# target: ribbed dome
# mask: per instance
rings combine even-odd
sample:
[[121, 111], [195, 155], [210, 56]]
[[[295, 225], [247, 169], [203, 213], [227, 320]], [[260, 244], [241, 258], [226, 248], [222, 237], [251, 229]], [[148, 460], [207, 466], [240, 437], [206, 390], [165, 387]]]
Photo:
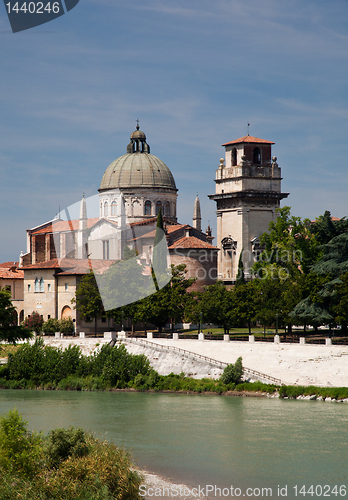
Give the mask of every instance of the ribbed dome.
[[165, 163], [158, 158], [150, 153], [150, 148], [146, 141], [146, 135], [140, 130], [138, 123], [136, 129], [131, 135], [131, 141], [127, 148], [127, 153], [117, 159], [108, 167], [103, 176], [100, 187], [100, 191], [118, 188], [167, 188], [177, 191], [172, 173]]
[[168, 188], [176, 190], [175, 182], [172, 173], [165, 163], [155, 156], [148, 153], [137, 152], [124, 155], [114, 161], [106, 170], [101, 181], [100, 190], [119, 188], [133, 188], [138, 187], [155, 188]]

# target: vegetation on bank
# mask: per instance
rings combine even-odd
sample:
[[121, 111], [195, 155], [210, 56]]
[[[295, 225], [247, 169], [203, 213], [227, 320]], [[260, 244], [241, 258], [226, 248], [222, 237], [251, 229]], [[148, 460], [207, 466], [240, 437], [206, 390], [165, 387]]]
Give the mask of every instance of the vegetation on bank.
[[11, 500], [18, 498], [29, 500], [63, 499], [68, 500], [140, 500], [139, 489], [142, 479], [132, 468], [132, 462], [127, 452], [110, 443], [97, 440], [94, 436], [78, 428], [60, 429], [51, 430], [46, 437], [41, 433], [33, 433], [28, 431], [27, 424], [19, 414], [17, 410], [12, 410], [0, 418], [0, 500]]
[[183, 373], [179, 374], [159, 375], [151, 366], [145, 355], [137, 355], [129, 354], [123, 345], [112, 347], [106, 344], [97, 352], [89, 356], [84, 356], [78, 346], [70, 346], [65, 350], [49, 346], [45, 346], [42, 338], [37, 338], [34, 344], [21, 344], [14, 353], [9, 353], [8, 363], [0, 368], [0, 388], [17, 389], [32, 389], [37, 388], [49, 390], [103, 391], [119, 389], [143, 391], [168, 392], [225, 394], [231, 391], [240, 392], [260, 392], [266, 394], [272, 394], [278, 392], [281, 398], [295, 398], [301, 395], [337, 399], [348, 398], [348, 388], [326, 388], [310, 386], [280, 386], [258, 382], [242, 382], [243, 370], [242, 359], [238, 358], [235, 364], [228, 365], [219, 379], [215, 380], [209, 378], [197, 379], [187, 376]]

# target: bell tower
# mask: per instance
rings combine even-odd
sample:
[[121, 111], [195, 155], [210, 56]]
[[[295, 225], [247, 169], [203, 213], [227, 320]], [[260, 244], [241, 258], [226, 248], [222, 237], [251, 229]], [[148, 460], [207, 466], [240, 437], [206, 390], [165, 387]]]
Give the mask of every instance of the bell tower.
[[241, 252], [245, 278], [251, 280], [251, 267], [257, 259], [260, 251], [260, 245], [259, 238], [262, 233], [268, 230], [269, 224], [275, 217], [275, 209], [280, 206], [280, 200], [287, 197], [289, 193], [281, 193], [281, 170], [278, 165], [276, 157], [272, 157], [272, 148], [273, 142], [248, 135], [222, 145], [225, 149], [225, 159], [220, 159], [220, 164], [216, 172], [215, 182], [216, 186], [215, 193], [208, 198], [215, 200], [217, 205], [217, 244], [220, 250], [218, 257], [218, 279], [222, 280], [227, 284], [234, 284], [238, 274], [238, 264]]

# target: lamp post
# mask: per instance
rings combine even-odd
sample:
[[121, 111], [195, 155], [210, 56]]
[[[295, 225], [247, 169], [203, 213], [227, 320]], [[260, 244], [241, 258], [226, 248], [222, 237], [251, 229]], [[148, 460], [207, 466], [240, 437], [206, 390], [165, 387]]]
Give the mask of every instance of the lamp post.
[[278, 335], [278, 313], [276, 313], [276, 335]]

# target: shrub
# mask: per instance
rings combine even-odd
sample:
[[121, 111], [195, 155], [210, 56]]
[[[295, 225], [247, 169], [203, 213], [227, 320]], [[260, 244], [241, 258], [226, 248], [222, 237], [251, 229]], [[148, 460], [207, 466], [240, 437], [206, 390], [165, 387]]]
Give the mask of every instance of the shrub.
[[39, 434], [27, 432], [27, 422], [21, 417], [16, 409], [10, 411], [5, 415], [0, 418], [0, 465], [2, 469], [8, 472], [18, 474], [25, 477], [33, 477], [39, 471], [42, 466], [43, 461], [42, 438]]
[[42, 330], [43, 320], [43, 316], [41, 316], [38, 312], [34, 311], [33, 311], [31, 315], [25, 318], [26, 319], [22, 322], [22, 326], [23, 326], [28, 330], [32, 332], [40, 333]]
[[58, 320], [54, 318], [50, 318], [50, 319], [43, 323], [42, 328], [42, 332], [49, 335], [60, 331], [60, 329], [59, 320]]
[[67, 317], [69, 318], [63, 318], [60, 320], [59, 321], [59, 330], [56, 331], [59, 331], [61, 333], [68, 334], [72, 334], [75, 332], [75, 328], [74, 323], [71, 317]]
[[87, 455], [89, 451], [89, 448], [87, 444], [85, 432], [80, 428], [71, 427], [68, 429], [55, 429], [49, 432], [48, 437], [46, 453], [47, 453], [48, 463], [49, 467], [58, 467], [60, 463], [66, 460], [70, 457], [81, 457]]
[[233, 383], [237, 384], [241, 381], [243, 374], [242, 359], [243, 358], [239, 357], [234, 365], [230, 364], [225, 368], [223, 373], [220, 378], [220, 382], [227, 385], [228, 384]]

